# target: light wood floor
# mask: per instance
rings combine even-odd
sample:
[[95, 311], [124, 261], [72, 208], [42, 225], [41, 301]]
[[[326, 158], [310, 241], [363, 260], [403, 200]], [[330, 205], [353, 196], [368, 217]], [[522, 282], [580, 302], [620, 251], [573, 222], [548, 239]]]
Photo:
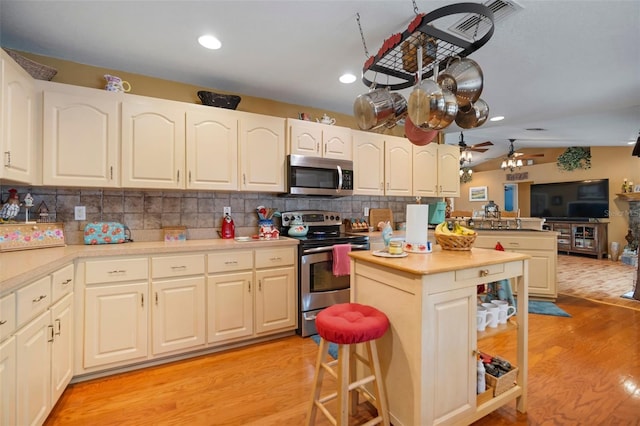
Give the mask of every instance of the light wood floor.
[[[311, 339], [294, 336], [276, 341], [73, 385], [68, 388], [48, 419], [45, 425], [303, 425], [311, 388], [317, 346]], [[640, 425], [640, 310], [632, 309], [561, 294], [556, 304], [571, 314], [572, 318], [537, 315], [529, 315], [529, 409], [527, 414], [517, 413], [513, 403], [481, 419], [474, 425]], [[481, 344], [484, 351], [502, 355], [508, 359], [515, 359], [515, 336], [503, 334]], [[353, 423], [373, 417], [364, 403]], [[318, 415], [318, 425], [329, 425], [327, 420]], [[579, 267], [574, 272], [575, 281], [580, 281]]]

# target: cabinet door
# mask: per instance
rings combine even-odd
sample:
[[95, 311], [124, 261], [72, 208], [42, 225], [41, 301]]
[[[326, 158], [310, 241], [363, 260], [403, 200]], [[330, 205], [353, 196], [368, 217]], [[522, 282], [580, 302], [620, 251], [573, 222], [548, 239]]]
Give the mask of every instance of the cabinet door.
[[412, 160], [413, 152], [411, 143], [408, 139], [397, 137], [385, 136], [385, 195], [390, 196], [411, 196], [413, 192]]
[[351, 129], [337, 126], [323, 125], [323, 147], [324, 145], [323, 157], [345, 160], [352, 160], [352, 133]]
[[13, 336], [0, 344], [0, 426], [12, 426], [17, 424], [16, 419], [16, 393], [17, 389], [16, 374], [16, 340]]
[[122, 186], [136, 188], [182, 189], [185, 185], [184, 169], [185, 165], [185, 111], [172, 103], [152, 100], [148, 101], [125, 101], [122, 105]]
[[285, 119], [254, 114], [243, 114], [240, 123], [239, 143], [240, 147], [240, 175], [241, 179], [240, 190], [247, 191], [284, 192], [285, 161]]
[[43, 113], [43, 184], [48, 185], [59, 185], [101, 187], [119, 187], [119, 157], [118, 100], [90, 91], [85, 95], [65, 93], [46, 90], [44, 94]]
[[439, 144], [441, 145], [437, 145], [438, 153], [438, 195], [444, 197], [456, 197], [460, 196], [460, 180], [459, 171], [460, 167], [459, 158], [460, 153], [459, 148], [455, 145]]
[[51, 341], [53, 341], [53, 331], [50, 320], [51, 316], [49, 311], [47, 310], [16, 333], [17, 355], [17, 425], [34, 425], [43, 424], [49, 412], [51, 405]]
[[209, 108], [205, 111], [188, 111], [186, 119], [186, 133], [187, 189], [226, 190], [238, 190], [238, 114], [233, 111], [228, 111], [217, 108]]
[[432, 407], [432, 414], [427, 417], [434, 420], [428, 424], [451, 424], [460, 423], [460, 419], [474, 412], [476, 407], [477, 367], [475, 355], [476, 345], [475, 313], [476, 305], [476, 286], [434, 294], [427, 297], [426, 318], [424, 322], [433, 332], [426, 335], [424, 345], [427, 353], [425, 377], [431, 377], [434, 385], [427, 388], [425, 406]]
[[281, 331], [296, 328], [296, 309], [297, 304], [295, 270], [292, 266], [287, 268], [257, 270], [256, 273], [257, 288], [255, 300], [256, 334]]
[[53, 407], [71, 380], [73, 375], [74, 327], [73, 294], [69, 294], [51, 308], [53, 332], [53, 341], [51, 359], [51, 403]]
[[218, 274], [209, 276], [207, 280], [207, 307], [208, 343], [218, 343], [239, 338], [251, 336], [253, 332], [253, 271], [227, 274]]
[[148, 285], [146, 281], [138, 283], [88, 287], [85, 292], [85, 335], [84, 368], [147, 357], [148, 319]]
[[176, 279], [152, 283], [153, 298], [152, 319], [153, 332], [152, 336], [153, 344], [153, 354], [157, 354], [204, 345], [205, 339], [205, 287], [204, 276]]
[[365, 132], [355, 131], [353, 135], [354, 188], [354, 195], [384, 195], [384, 139], [382, 135]]
[[557, 297], [556, 273], [556, 262], [557, 256], [555, 251], [552, 252], [537, 250], [516, 249], [518, 250], [505, 250], [508, 251], [514, 251], [531, 256], [529, 260], [529, 269], [528, 290], [530, 295], [555, 298]]
[[8, 179], [24, 183], [37, 183], [36, 180], [39, 175], [36, 171], [36, 149], [38, 142], [36, 121], [38, 117], [36, 102], [36, 89], [32, 78], [3, 51], [0, 60], [0, 99], [1, 103], [0, 120], [0, 151], [2, 155], [2, 167], [0, 167], [0, 179]]
[[424, 197], [434, 197], [438, 196], [438, 145], [432, 143], [424, 146], [413, 146], [413, 195]]
[[323, 143], [322, 139], [323, 133], [323, 125], [317, 123], [300, 120], [288, 119], [288, 134], [289, 154], [319, 157], [323, 155]]

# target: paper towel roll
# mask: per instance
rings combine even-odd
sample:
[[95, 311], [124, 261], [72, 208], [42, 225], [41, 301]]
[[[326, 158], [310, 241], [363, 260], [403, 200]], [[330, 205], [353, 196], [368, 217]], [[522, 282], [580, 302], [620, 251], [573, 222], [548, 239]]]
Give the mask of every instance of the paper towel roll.
[[418, 244], [425, 244], [428, 240], [428, 205], [416, 204], [417, 205], [409, 204], [406, 208], [406, 231], [405, 240], [407, 243]]

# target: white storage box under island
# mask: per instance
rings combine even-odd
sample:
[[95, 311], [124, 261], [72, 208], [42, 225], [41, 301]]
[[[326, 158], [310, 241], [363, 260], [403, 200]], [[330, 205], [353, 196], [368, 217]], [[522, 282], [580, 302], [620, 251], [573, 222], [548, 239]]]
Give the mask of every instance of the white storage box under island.
[[[370, 251], [351, 252], [351, 301], [373, 306], [385, 313], [390, 321], [390, 329], [380, 340], [378, 345], [382, 370], [388, 398], [391, 421], [395, 426], [419, 426], [441, 424], [469, 424], [505, 404], [515, 399], [518, 411], [526, 412], [527, 365], [528, 255], [524, 254], [476, 248], [466, 251], [446, 251], [436, 246], [431, 254], [411, 254], [402, 258], [375, 257]], [[483, 337], [504, 331], [517, 326], [517, 384], [507, 391], [479, 404], [476, 395], [477, 355], [480, 350], [479, 343]], [[510, 321], [506, 326], [480, 333], [476, 329], [477, 285], [513, 277], [518, 295], [516, 321]]]

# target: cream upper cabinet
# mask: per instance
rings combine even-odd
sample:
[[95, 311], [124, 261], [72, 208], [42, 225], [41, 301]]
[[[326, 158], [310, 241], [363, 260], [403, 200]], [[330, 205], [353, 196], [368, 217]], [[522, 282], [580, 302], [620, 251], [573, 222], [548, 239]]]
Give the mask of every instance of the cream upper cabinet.
[[408, 139], [400, 137], [396, 137], [385, 135], [385, 195], [390, 196], [411, 196], [413, 192], [412, 158], [413, 154], [413, 145]]
[[43, 114], [43, 184], [50, 185], [99, 187], [119, 187], [119, 148], [120, 144], [118, 115], [119, 109], [119, 97], [114, 94], [92, 89], [80, 88], [58, 84], [48, 83], [44, 91]]
[[385, 155], [384, 136], [373, 133], [358, 131], [353, 131], [353, 138], [354, 183], [354, 195], [384, 195], [384, 169]]
[[413, 195], [427, 197], [458, 197], [460, 194], [459, 171], [459, 147], [451, 145], [431, 143], [424, 146], [413, 146]]
[[239, 126], [239, 144], [240, 166], [239, 174], [240, 180], [240, 191], [284, 192], [284, 182], [286, 157], [285, 156], [285, 119], [249, 113], [242, 113]]
[[347, 160], [352, 160], [352, 154], [351, 129], [347, 128], [306, 121], [293, 119], [288, 119], [288, 154], [302, 155]]
[[36, 101], [37, 91], [33, 78], [2, 50], [0, 49], [0, 143], [0, 151], [2, 155], [2, 167], [0, 167], [0, 179], [6, 179], [22, 183], [38, 183], [39, 175], [36, 165], [36, 154], [39, 144], [38, 132], [39, 128], [39, 109]]
[[198, 109], [188, 109], [186, 119], [186, 151], [187, 189], [216, 190], [238, 190], [238, 113], [220, 108], [203, 107]]
[[394, 136], [358, 131], [353, 131], [353, 140], [354, 184], [354, 195], [388, 195], [411, 196], [413, 184], [412, 167], [413, 146], [408, 139]]
[[140, 97], [126, 99], [122, 104], [121, 144], [122, 148], [122, 186], [132, 188], [183, 189], [187, 178], [185, 174], [185, 108], [180, 103]]

